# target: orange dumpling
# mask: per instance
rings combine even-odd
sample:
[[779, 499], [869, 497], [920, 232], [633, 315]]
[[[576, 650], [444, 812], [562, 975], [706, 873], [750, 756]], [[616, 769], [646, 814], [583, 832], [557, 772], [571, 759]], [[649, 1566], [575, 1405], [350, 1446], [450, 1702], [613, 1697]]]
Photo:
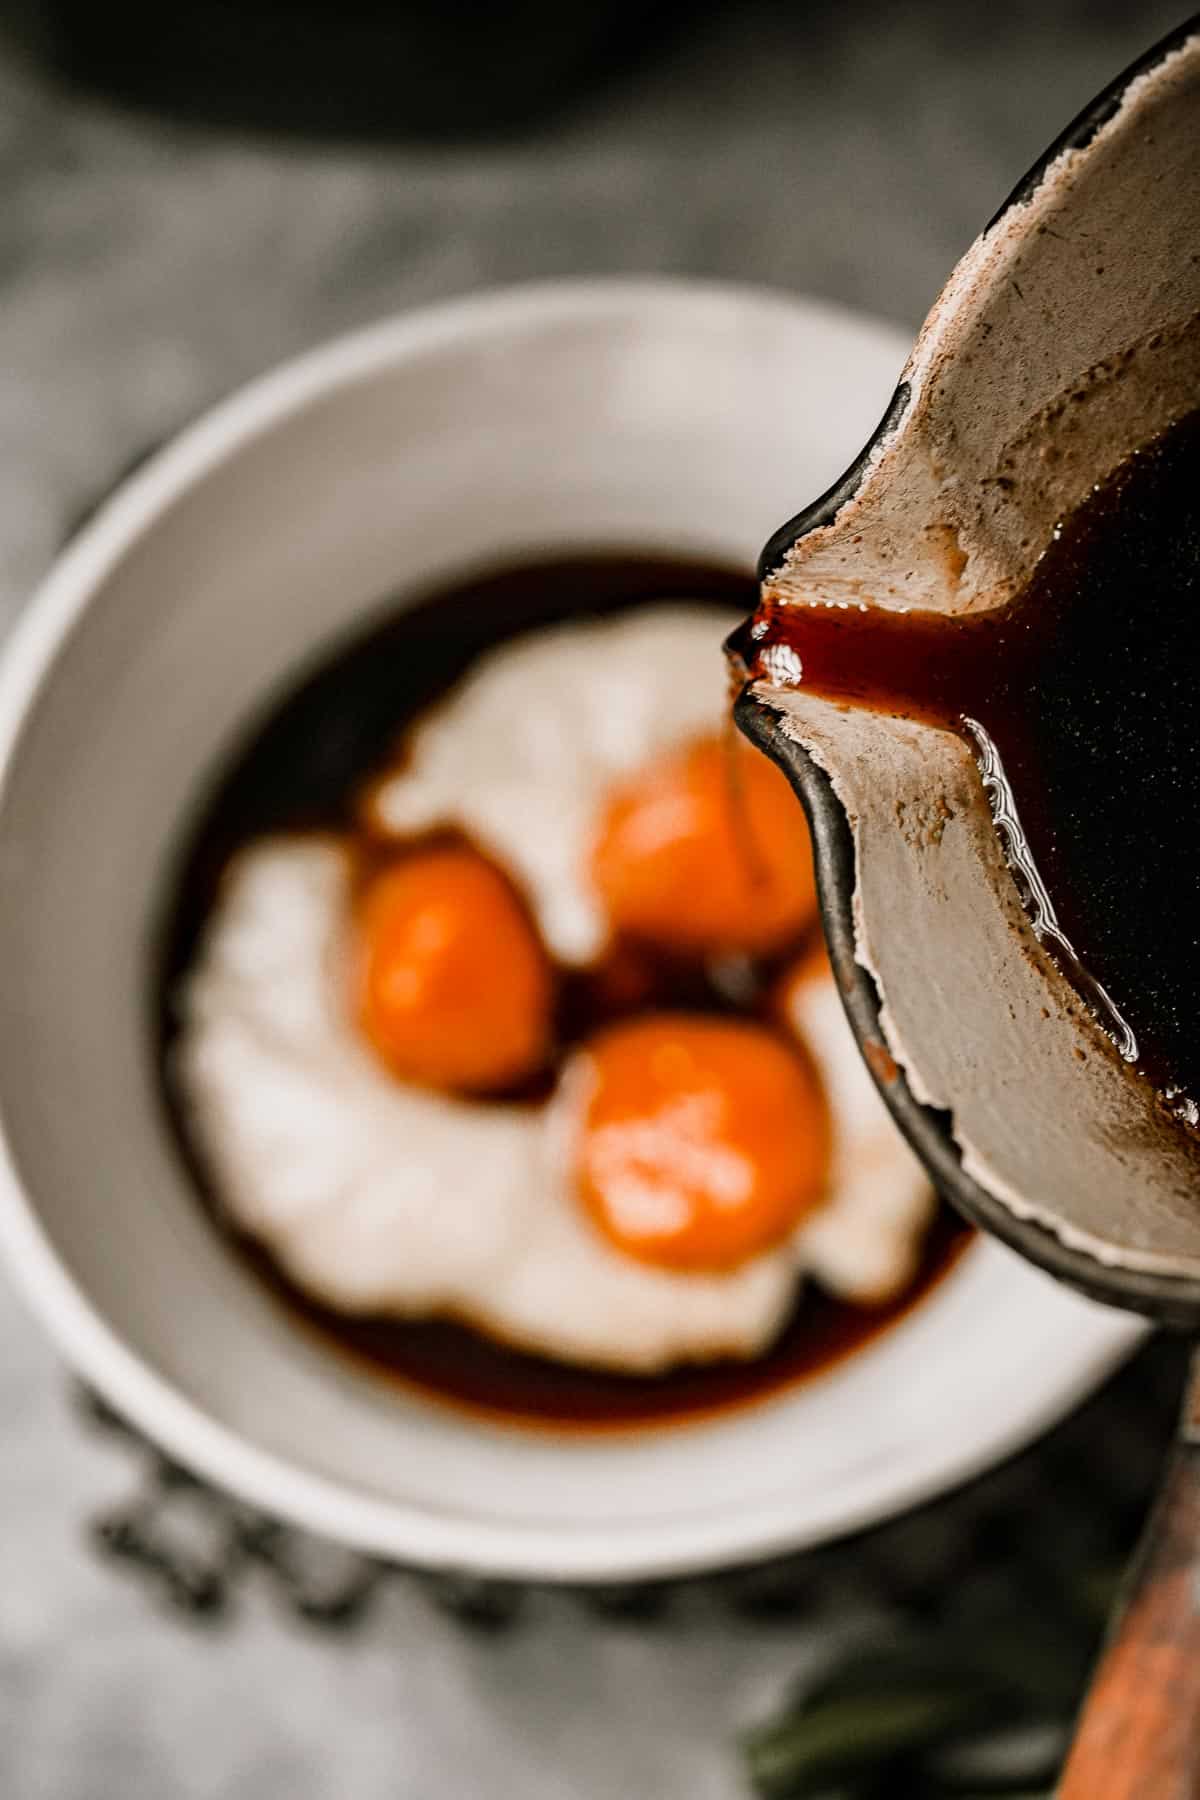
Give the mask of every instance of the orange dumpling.
[[516, 893], [500, 870], [470, 847], [450, 846], [403, 854], [371, 878], [361, 898], [356, 921], [356, 1011], [363, 1032], [381, 1059], [404, 1081], [456, 1091], [476, 1092], [509, 1087], [537, 1071], [547, 1060], [552, 1030], [553, 974], [544, 948]]
[[654, 759], [613, 789], [601, 819], [591, 859], [591, 874], [614, 931], [687, 954], [766, 953], [803, 932], [816, 915], [816, 899], [810, 838], [801, 806], [783, 776], [762, 753], [743, 740], [711, 736]]
[[582, 1052], [578, 1072], [583, 1098], [577, 1127], [576, 1170], [580, 1198], [595, 1224], [618, 1249], [642, 1261], [678, 1271], [723, 1272], [782, 1241], [825, 1197], [831, 1135], [826, 1105], [815, 1070], [803, 1050], [753, 1022], [697, 1015], [658, 1013], [611, 1027], [595, 1036]]

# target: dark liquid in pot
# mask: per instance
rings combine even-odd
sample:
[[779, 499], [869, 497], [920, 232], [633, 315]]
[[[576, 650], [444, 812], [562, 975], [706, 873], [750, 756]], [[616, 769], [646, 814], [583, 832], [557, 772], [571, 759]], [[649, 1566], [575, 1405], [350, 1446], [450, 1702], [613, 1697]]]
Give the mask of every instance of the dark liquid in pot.
[[[265, 716], [221, 779], [188, 845], [167, 924], [161, 967], [159, 1024], [165, 1091], [182, 1149], [199, 1191], [219, 1221], [216, 1197], [187, 1134], [169, 1076], [169, 1050], [176, 1027], [170, 996], [193, 956], [225, 865], [245, 843], [275, 831], [348, 829], [355, 791], [384, 763], [416, 716], [446, 693], [482, 652], [513, 635], [570, 618], [607, 615], [652, 602], [703, 602], [745, 612], [757, 598], [753, 577], [736, 569], [676, 559], [612, 553], [532, 562], [461, 582], [401, 612], [391, 612], [316, 668]], [[929, 1237], [917, 1282], [899, 1300], [874, 1309], [845, 1306], [810, 1286], [779, 1340], [763, 1358], [681, 1369], [654, 1379], [597, 1373], [509, 1350], [460, 1324], [348, 1318], [314, 1303], [288, 1282], [262, 1252], [231, 1232], [231, 1243], [305, 1328], [392, 1380], [499, 1418], [556, 1428], [607, 1429], [680, 1421], [760, 1399], [845, 1357], [906, 1313], [955, 1261], [970, 1233], [945, 1212]], [[660, 963], [653, 972], [656, 1002], [710, 1011], [728, 1008], [731, 1000], [698, 972]], [[603, 984], [576, 977], [563, 985], [568, 1035], [580, 1035], [612, 1009]]]
[[1106, 1025], [1117, 1025], [1094, 987], [1100, 983], [1136, 1039], [1135, 1061], [1162, 1091], [1200, 1098], [1200, 416], [1194, 413], [1127, 461], [1064, 522], [1022, 594], [1008, 606], [958, 619], [939, 614], [766, 604], [732, 642], [733, 654], [752, 675], [780, 670], [779, 651], [798, 660], [797, 683], [829, 698], [972, 733], [965, 722], [976, 721], [998, 752], [1034, 865], [1078, 962], [1065, 964]]

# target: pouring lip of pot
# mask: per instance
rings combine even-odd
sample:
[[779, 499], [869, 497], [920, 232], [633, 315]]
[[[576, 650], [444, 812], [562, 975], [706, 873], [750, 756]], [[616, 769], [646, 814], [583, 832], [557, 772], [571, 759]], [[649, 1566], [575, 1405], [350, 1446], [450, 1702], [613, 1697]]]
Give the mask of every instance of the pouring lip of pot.
[[[861, 1047], [882, 1053], [867, 1058], [874, 1081], [892, 1116], [946, 1198], [969, 1219], [1051, 1275], [1093, 1299], [1141, 1314], [1171, 1328], [1194, 1330], [1200, 1325], [1200, 1279], [1188, 1274], [1131, 1268], [1064, 1241], [1049, 1225], [1019, 1215], [966, 1171], [949, 1112], [918, 1101], [906, 1075], [889, 1052], [882, 1020], [883, 997], [875, 975], [857, 959], [854, 900], [857, 884], [856, 850], [849, 817], [828, 772], [783, 726], [779, 713], [746, 686], [733, 708], [738, 728], [781, 767], [803, 805], [813, 837], [822, 917], [830, 955], [846, 1012]], [[1121, 111], [1134, 85], [1156, 70], [1200, 33], [1200, 14], [1195, 14], [1147, 51], [1086, 106], [1013, 189], [976, 242], [983, 243], [1005, 221], [1037, 195], [1054, 164], [1067, 152], [1084, 150]], [[759, 581], [770, 582], [801, 539], [829, 524], [858, 493], [884, 448], [905, 423], [913, 397], [913, 383], [902, 378], [873, 436], [840, 479], [771, 535], [759, 559]]]

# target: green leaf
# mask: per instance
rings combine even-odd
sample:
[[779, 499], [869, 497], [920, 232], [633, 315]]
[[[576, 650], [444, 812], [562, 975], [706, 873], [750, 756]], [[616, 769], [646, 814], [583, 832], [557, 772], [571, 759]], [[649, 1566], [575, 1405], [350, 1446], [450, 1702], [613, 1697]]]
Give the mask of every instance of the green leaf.
[[878, 1773], [883, 1763], [909, 1757], [962, 1731], [988, 1714], [993, 1696], [978, 1687], [911, 1687], [906, 1691], [829, 1698], [783, 1720], [754, 1730], [743, 1740], [749, 1774], [757, 1792], [769, 1800], [787, 1800], [787, 1796], [814, 1795], [822, 1789]]
[[984, 1727], [954, 1742], [934, 1749], [925, 1760], [921, 1773], [938, 1795], [1009, 1794], [1037, 1789], [1053, 1782], [1067, 1749], [1068, 1725], [1064, 1718], [1029, 1718], [996, 1728]]

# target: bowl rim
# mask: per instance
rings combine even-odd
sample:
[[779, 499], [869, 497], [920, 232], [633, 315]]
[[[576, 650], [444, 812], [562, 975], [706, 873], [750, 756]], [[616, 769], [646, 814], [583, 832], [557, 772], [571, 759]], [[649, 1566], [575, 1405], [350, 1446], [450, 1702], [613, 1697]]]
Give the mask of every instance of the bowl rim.
[[[679, 1576], [761, 1559], [855, 1531], [961, 1483], [1016, 1450], [1049, 1425], [1125, 1357], [1142, 1334], [1137, 1321], [1119, 1320], [1079, 1365], [1054, 1371], [1037, 1403], [996, 1422], [983, 1442], [967, 1441], [955, 1451], [929, 1444], [881, 1497], [871, 1482], [827, 1519], [811, 1516], [802, 1530], [784, 1501], [772, 1496], [746, 1514], [638, 1524], [616, 1534], [601, 1524], [549, 1532], [544, 1525], [465, 1519], [358, 1492], [255, 1445], [211, 1415], [128, 1347], [61, 1261], [18, 1172], [0, 1105], [0, 1247], [17, 1289], [60, 1353], [120, 1412], [170, 1455], [253, 1505], [332, 1539], [403, 1564], [549, 1582], [594, 1583]], [[612, 277], [536, 282], [489, 290], [409, 311], [321, 344], [250, 382], [211, 408], [124, 481], [58, 557], [13, 626], [0, 659], [0, 807], [26, 719], [64, 641], [118, 560], [179, 495], [234, 452], [319, 398], [378, 369], [509, 328], [625, 311], [790, 317], [882, 332], [896, 329], [853, 309], [768, 288], [674, 277]]]

